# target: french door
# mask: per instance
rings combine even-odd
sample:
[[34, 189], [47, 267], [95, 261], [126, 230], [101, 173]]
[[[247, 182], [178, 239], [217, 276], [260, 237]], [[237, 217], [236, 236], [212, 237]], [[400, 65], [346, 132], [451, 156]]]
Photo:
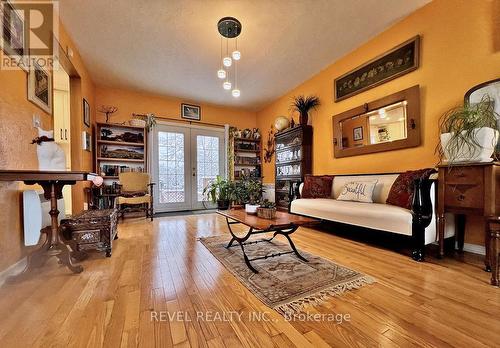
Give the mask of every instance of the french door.
[[152, 170], [155, 184], [155, 211], [160, 212], [190, 210], [213, 208], [212, 204], [206, 201], [203, 191], [206, 186], [219, 175], [225, 176], [225, 158], [224, 129], [204, 127], [189, 127], [167, 124], [158, 124], [153, 133]]

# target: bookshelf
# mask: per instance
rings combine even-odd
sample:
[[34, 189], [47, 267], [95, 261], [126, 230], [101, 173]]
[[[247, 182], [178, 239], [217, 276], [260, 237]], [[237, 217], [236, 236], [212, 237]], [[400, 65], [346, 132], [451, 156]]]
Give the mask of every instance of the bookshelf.
[[233, 180], [240, 180], [244, 176], [262, 179], [262, 163], [261, 152], [262, 148], [260, 139], [236, 137], [233, 140]]
[[97, 123], [96, 128], [96, 146], [95, 171], [104, 178], [107, 185], [117, 182], [119, 173], [132, 171], [143, 172], [147, 171], [147, 132], [145, 128], [126, 125], [105, 123]]

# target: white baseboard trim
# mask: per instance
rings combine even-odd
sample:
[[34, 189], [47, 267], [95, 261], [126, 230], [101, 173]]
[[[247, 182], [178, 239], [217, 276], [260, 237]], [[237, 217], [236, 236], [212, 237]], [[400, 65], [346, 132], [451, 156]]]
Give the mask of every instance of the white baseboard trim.
[[18, 275], [19, 274], [25, 269], [27, 262], [27, 257], [23, 258], [0, 273], [0, 288], [4, 284], [9, 277]]
[[[481, 245], [472, 244], [466, 243], [464, 243], [464, 247], [463, 250], [469, 252], [481, 255], [485, 255], [485, 247]], [[456, 250], [457, 248], [457, 243], [455, 246]]]

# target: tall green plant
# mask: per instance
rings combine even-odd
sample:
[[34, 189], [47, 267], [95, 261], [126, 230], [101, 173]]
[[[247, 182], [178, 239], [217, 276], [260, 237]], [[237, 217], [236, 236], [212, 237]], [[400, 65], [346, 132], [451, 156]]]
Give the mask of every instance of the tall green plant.
[[[451, 138], [446, 146], [446, 150], [451, 158], [447, 158], [449, 162], [453, 162], [458, 158], [460, 153], [465, 149], [471, 152], [480, 145], [477, 140], [475, 132], [478, 128], [487, 127], [500, 131], [497, 119], [499, 117], [494, 108], [494, 104], [488, 95], [485, 95], [479, 103], [474, 104], [468, 103], [451, 109], [442, 115], [439, 126], [441, 133], [451, 133]], [[444, 157], [444, 148], [438, 144], [437, 151], [442, 161]], [[492, 144], [494, 148], [496, 144]]]
[[231, 185], [229, 181], [224, 179], [221, 176], [217, 176], [216, 179], [204, 188], [203, 193], [205, 195], [214, 203], [217, 203], [217, 201], [225, 201], [230, 200], [231, 192]]

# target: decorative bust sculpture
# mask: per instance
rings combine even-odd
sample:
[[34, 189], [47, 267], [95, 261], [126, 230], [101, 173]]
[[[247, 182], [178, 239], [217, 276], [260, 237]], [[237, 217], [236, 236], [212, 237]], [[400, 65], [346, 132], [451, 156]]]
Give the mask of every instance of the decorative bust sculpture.
[[46, 131], [38, 127], [38, 137], [32, 140], [32, 144], [37, 144], [37, 154], [39, 166], [39, 170], [52, 171], [62, 171], [66, 170], [66, 163], [65, 154], [63, 150], [59, 145], [55, 143], [53, 136], [53, 131]]

